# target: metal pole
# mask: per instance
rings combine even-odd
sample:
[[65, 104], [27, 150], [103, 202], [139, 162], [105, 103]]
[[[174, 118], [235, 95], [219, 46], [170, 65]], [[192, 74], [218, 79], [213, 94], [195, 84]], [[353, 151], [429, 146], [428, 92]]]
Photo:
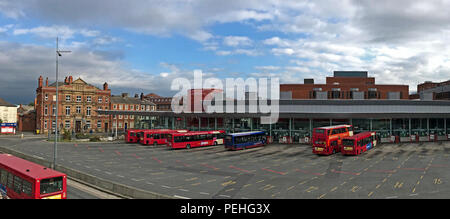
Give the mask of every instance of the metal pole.
[[57, 151], [58, 131], [58, 98], [58, 61], [59, 53], [58, 55], [59, 47], [58, 42], [59, 40], [57, 36], [56, 41], [56, 110], [55, 117], [56, 115], [55, 128], [55, 134], [54, 149], [53, 160], [52, 169], [55, 169], [56, 165]]

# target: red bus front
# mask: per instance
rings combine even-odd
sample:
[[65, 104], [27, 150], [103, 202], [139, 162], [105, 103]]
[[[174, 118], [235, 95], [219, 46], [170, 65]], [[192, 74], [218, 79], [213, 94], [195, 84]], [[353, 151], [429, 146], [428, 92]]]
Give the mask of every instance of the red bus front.
[[67, 176], [63, 175], [61, 176], [55, 177], [37, 180], [36, 187], [36, 194], [35, 194], [37, 199], [67, 199], [67, 184], [66, 177]]
[[327, 144], [328, 146], [328, 134], [329, 130], [328, 129], [320, 128], [315, 128], [313, 131], [312, 144], [313, 142], [313, 153], [316, 154], [326, 154], [326, 155], [330, 154], [329, 151]]
[[341, 153], [344, 155], [358, 155], [359, 153], [359, 149], [357, 143], [357, 139], [353, 138], [346, 138], [342, 140], [342, 148]]
[[142, 130], [127, 130], [125, 137], [125, 142], [128, 143], [135, 143], [139, 142], [139, 140], [138, 133]]

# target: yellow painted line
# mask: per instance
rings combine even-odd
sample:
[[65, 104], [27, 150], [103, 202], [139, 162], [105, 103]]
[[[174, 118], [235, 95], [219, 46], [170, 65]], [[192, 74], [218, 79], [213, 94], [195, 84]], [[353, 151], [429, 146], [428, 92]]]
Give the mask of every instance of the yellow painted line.
[[234, 188], [230, 188], [232, 189], [225, 190], [225, 192], [229, 192], [234, 190]]
[[209, 183], [212, 182], [217, 181], [217, 179], [214, 179], [206, 181]]
[[263, 180], [259, 180], [261, 181], [257, 181], [256, 183], [260, 183], [265, 181]]
[[380, 188], [381, 186], [381, 184], [378, 184], [376, 187], [376, 189]]
[[237, 183], [231, 180], [229, 181], [228, 181], [224, 183], [222, 183], [222, 186], [226, 187], [225, 186], [236, 184], [234, 183]]
[[337, 187], [335, 187], [330, 190], [332, 192], [333, 192], [339, 188]]
[[374, 192], [373, 191], [369, 193], [368, 196], [369, 198]]
[[194, 178], [187, 179], [184, 181], [189, 181], [187, 182], [192, 181], [199, 179], [197, 178], [199, 177], [194, 177]]
[[190, 185], [195, 186], [202, 184], [200, 183], [195, 183]]
[[322, 195], [318, 197], [318, 199], [322, 199], [326, 194], [327, 193], [323, 194]]
[[412, 193], [415, 193], [416, 188], [414, 187], [412, 191]]
[[247, 184], [242, 187], [245, 188], [252, 185], [253, 184]]
[[387, 181], [387, 178], [384, 178], [382, 182], [383, 182], [383, 183]]
[[294, 188], [296, 186], [292, 186], [287, 189], [288, 191]]

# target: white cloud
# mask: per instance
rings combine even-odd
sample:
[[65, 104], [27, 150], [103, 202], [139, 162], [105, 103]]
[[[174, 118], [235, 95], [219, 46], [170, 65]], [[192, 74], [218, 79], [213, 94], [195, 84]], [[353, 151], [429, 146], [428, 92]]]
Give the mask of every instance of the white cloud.
[[244, 46], [248, 46], [252, 45], [252, 40], [245, 36], [226, 36], [228, 37], [224, 37], [223, 43], [227, 46], [232, 47]]
[[63, 39], [64, 40], [73, 38], [75, 34], [80, 34], [81, 36], [88, 37], [95, 37], [99, 35], [100, 33], [99, 31], [83, 29], [74, 29], [67, 26], [62, 26], [54, 25], [52, 26], [40, 26], [32, 28], [18, 28], [13, 30], [13, 34], [16, 35], [20, 35], [33, 34], [43, 38], [54, 38], [59, 37]]

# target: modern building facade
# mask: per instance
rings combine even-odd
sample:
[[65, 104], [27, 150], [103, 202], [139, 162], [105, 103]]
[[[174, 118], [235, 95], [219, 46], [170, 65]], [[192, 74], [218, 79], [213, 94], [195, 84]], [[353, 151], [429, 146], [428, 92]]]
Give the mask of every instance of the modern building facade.
[[[288, 143], [307, 143], [312, 135], [313, 128], [341, 124], [352, 124], [356, 133], [367, 131], [376, 131], [381, 142], [401, 142], [447, 140], [450, 133], [450, 101], [420, 101], [398, 100], [344, 100], [340, 101], [330, 100], [280, 100], [280, 111], [278, 123], [270, 124], [261, 124], [261, 116], [268, 116], [262, 113], [188, 113], [176, 114], [170, 111], [164, 112], [125, 112], [130, 115], [141, 116], [150, 116], [157, 117], [157, 122], [150, 128], [164, 128], [198, 130], [209, 130], [222, 129], [228, 132], [236, 132], [256, 130], [264, 130], [275, 142]], [[122, 111], [99, 111], [100, 114], [111, 115], [125, 113]]]
[[417, 93], [415, 94], [410, 95], [410, 99], [431, 100], [450, 100], [450, 80], [442, 82], [435, 83], [437, 82], [435, 82], [427, 81], [417, 86]]
[[49, 85], [47, 77], [45, 84], [41, 75], [38, 80], [38, 87], [36, 90], [36, 132], [43, 133], [54, 132], [56, 127], [56, 106], [58, 109], [58, 122], [59, 129], [77, 133], [84, 132], [107, 132], [110, 128], [110, 116], [99, 115], [95, 112], [98, 110], [110, 110], [111, 91], [108, 87], [108, 83], [104, 83], [103, 90], [85, 82], [80, 78], [74, 81], [72, 76], [66, 77], [64, 82], [58, 82], [58, 91], [59, 97], [57, 107], [56, 103], [56, 82]]
[[379, 99], [377, 100], [389, 99], [396, 100], [405, 99], [409, 99], [409, 85], [397, 85], [375, 84], [375, 77], [368, 77], [368, 72], [364, 71], [335, 71], [333, 77], [326, 77], [326, 84], [315, 84], [313, 79], [305, 79], [303, 84], [284, 84], [280, 85], [280, 93], [281, 99], [311, 99], [328, 100], [326, 99], [343, 100], [352, 99], [356, 100]]

